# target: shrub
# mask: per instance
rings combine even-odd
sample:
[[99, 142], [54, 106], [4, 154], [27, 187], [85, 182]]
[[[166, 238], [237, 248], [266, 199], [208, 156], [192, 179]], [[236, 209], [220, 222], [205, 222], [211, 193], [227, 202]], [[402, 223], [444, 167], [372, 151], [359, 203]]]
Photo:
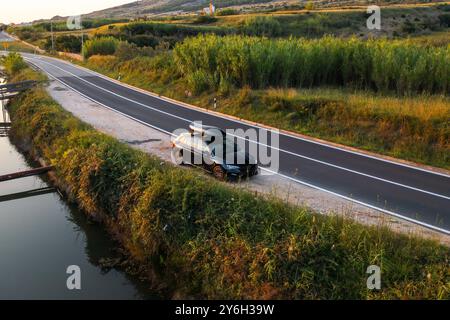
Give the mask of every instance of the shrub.
[[194, 23], [199, 24], [204, 24], [213, 23], [217, 21], [217, 18], [213, 17], [214, 16], [204, 15], [199, 15], [194, 21]]
[[[65, 52], [80, 53], [82, 48], [81, 47], [82, 43], [81, 38], [81, 36], [67, 35], [62, 35], [64, 36], [59, 36], [55, 38], [55, 50]], [[45, 50], [50, 51], [52, 48], [52, 42], [50, 37], [48, 37], [44, 46]], [[89, 40], [85, 38], [85, 41]]]
[[21, 39], [27, 41], [35, 41], [41, 38], [41, 35], [44, 30], [34, 27], [24, 27], [20, 28], [14, 29], [16, 35]]
[[305, 4], [305, 9], [308, 10], [314, 10], [315, 6], [314, 7], [314, 2], [312, 1], [308, 1], [306, 5]]
[[214, 86], [212, 77], [206, 72], [202, 70], [198, 70], [200, 71], [195, 71], [191, 73], [186, 76], [187, 83], [191, 91], [195, 94], [197, 94], [207, 90]]
[[17, 53], [10, 53], [6, 56], [3, 56], [0, 61], [3, 66], [8, 74], [13, 75], [26, 68], [27, 66], [21, 55]]
[[446, 27], [450, 27], [450, 13], [446, 13], [441, 15], [440, 14], [439, 19], [441, 26]]
[[136, 22], [127, 24], [121, 27], [121, 31], [129, 36], [142, 35], [151, 35], [159, 37], [170, 36], [194, 36], [200, 34], [212, 33], [220, 35], [225, 35], [235, 30], [231, 28], [220, 27], [216, 26], [207, 26], [185, 25], [172, 24], [166, 23], [144, 22]]
[[133, 43], [129, 43], [125, 41], [121, 41], [118, 45], [115, 52], [115, 56], [121, 61], [125, 61], [130, 60], [139, 56], [148, 56], [146, 57], [152, 56], [155, 54], [155, 50], [153, 48], [149, 47], [144, 47], [140, 48]]
[[102, 37], [86, 41], [83, 47], [82, 54], [85, 60], [86, 59], [93, 55], [110, 55], [114, 54], [119, 43], [118, 39], [111, 37]]
[[242, 32], [247, 35], [258, 36], [262, 36], [273, 37], [281, 35], [281, 25], [276, 19], [272, 17], [261, 16], [258, 16], [247, 19], [244, 24], [241, 28]]
[[408, 20], [406, 20], [403, 24], [401, 30], [406, 33], [410, 34], [411, 33], [415, 33], [417, 30], [417, 25], [413, 23]]
[[239, 11], [235, 9], [230, 8], [227, 8], [219, 10], [216, 13], [217, 16], [226, 16], [235, 15], [239, 14]]
[[134, 35], [136, 36], [131, 36], [126, 38], [128, 42], [136, 44], [139, 47], [150, 47], [155, 48], [160, 42], [157, 37], [150, 35]]
[[135, 44], [126, 42], [127, 41], [121, 41], [117, 46], [117, 47], [115, 51], [115, 55], [120, 61], [124, 61], [133, 59], [134, 58], [139, 54], [138, 49], [138, 48]]

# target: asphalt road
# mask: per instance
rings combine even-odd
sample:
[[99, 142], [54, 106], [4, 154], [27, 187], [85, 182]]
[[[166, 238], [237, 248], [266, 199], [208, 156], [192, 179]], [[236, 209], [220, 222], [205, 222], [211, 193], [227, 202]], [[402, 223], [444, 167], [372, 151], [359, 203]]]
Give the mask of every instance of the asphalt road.
[[9, 42], [14, 41], [14, 39], [10, 37], [10, 36], [3, 32], [0, 32], [0, 43], [3, 42]]
[[[308, 185], [404, 219], [411, 221], [450, 235], [450, 176], [421, 169], [349, 151], [289, 135], [281, 134], [279, 142], [280, 169], [278, 173], [296, 182]], [[28, 61], [55, 79], [93, 100], [136, 120], [165, 132], [172, 132], [178, 128], [187, 128], [192, 121], [201, 121], [205, 124], [225, 128], [241, 128], [246, 130], [252, 126], [238, 121], [194, 109], [121, 85], [95, 73], [60, 60], [28, 54], [23, 54]]]

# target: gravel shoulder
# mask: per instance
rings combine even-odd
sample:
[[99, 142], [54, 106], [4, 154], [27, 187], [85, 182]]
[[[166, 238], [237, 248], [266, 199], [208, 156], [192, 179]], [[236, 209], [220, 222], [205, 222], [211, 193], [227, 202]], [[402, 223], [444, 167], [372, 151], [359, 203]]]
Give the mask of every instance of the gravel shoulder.
[[[418, 235], [425, 238], [434, 239], [450, 247], [450, 237], [407, 221], [341, 198], [323, 191], [315, 189], [276, 175], [260, 175], [236, 186], [266, 195], [275, 196], [287, 202], [297, 205], [303, 205], [323, 214], [332, 215], [342, 215], [367, 225], [386, 226], [397, 232]], [[83, 121], [91, 125], [98, 130], [115, 138], [133, 147], [158, 157], [165, 161], [170, 161], [170, 136], [138, 122], [92, 101], [73, 91], [56, 81], [50, 81], [47, 91], [62, 107]]]

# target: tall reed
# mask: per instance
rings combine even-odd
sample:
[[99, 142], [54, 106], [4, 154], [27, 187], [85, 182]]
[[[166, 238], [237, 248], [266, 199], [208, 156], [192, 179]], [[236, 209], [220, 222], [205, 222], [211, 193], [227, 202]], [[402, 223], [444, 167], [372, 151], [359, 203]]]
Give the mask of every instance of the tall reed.
[[426, 47], [407, 41], [376, 40], [340, 39], [328, 36], [315, 40], [299, 39], [273, 39], [233, 35], [222, 37], [214, 35], [200, 35], [193, 38], [189, 38], [175, 47], [174, 57], [178, 67], [184, 75], [204, 82], [204, 77], [194, 76], [199, 74], [211, 77], [212, 81], [207, 81], [216, 89], [222, 81], [227, 81], [236, 86], [241, 87], [248, 85], [253, 88], [278, 87], [310, 87], [322, 85], [343, 86], [352, 86], [358, 88], [368, 88], [380, 91], [394, 91], [399, 94], [428, 93], [448, 93], [450, 76], [450, 47]]

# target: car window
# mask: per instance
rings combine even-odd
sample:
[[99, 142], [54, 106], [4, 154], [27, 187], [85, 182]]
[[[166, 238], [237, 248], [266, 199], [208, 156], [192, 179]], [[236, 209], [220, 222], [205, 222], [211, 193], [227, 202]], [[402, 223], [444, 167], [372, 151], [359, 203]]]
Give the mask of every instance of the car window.
[[208, 147], [207, 146], [203, 140], [204, 139], [200, 136], [194, 135], [193, 143], [194, 143], [193, 147], [197, 150], [202, 151], [208, 151]]

